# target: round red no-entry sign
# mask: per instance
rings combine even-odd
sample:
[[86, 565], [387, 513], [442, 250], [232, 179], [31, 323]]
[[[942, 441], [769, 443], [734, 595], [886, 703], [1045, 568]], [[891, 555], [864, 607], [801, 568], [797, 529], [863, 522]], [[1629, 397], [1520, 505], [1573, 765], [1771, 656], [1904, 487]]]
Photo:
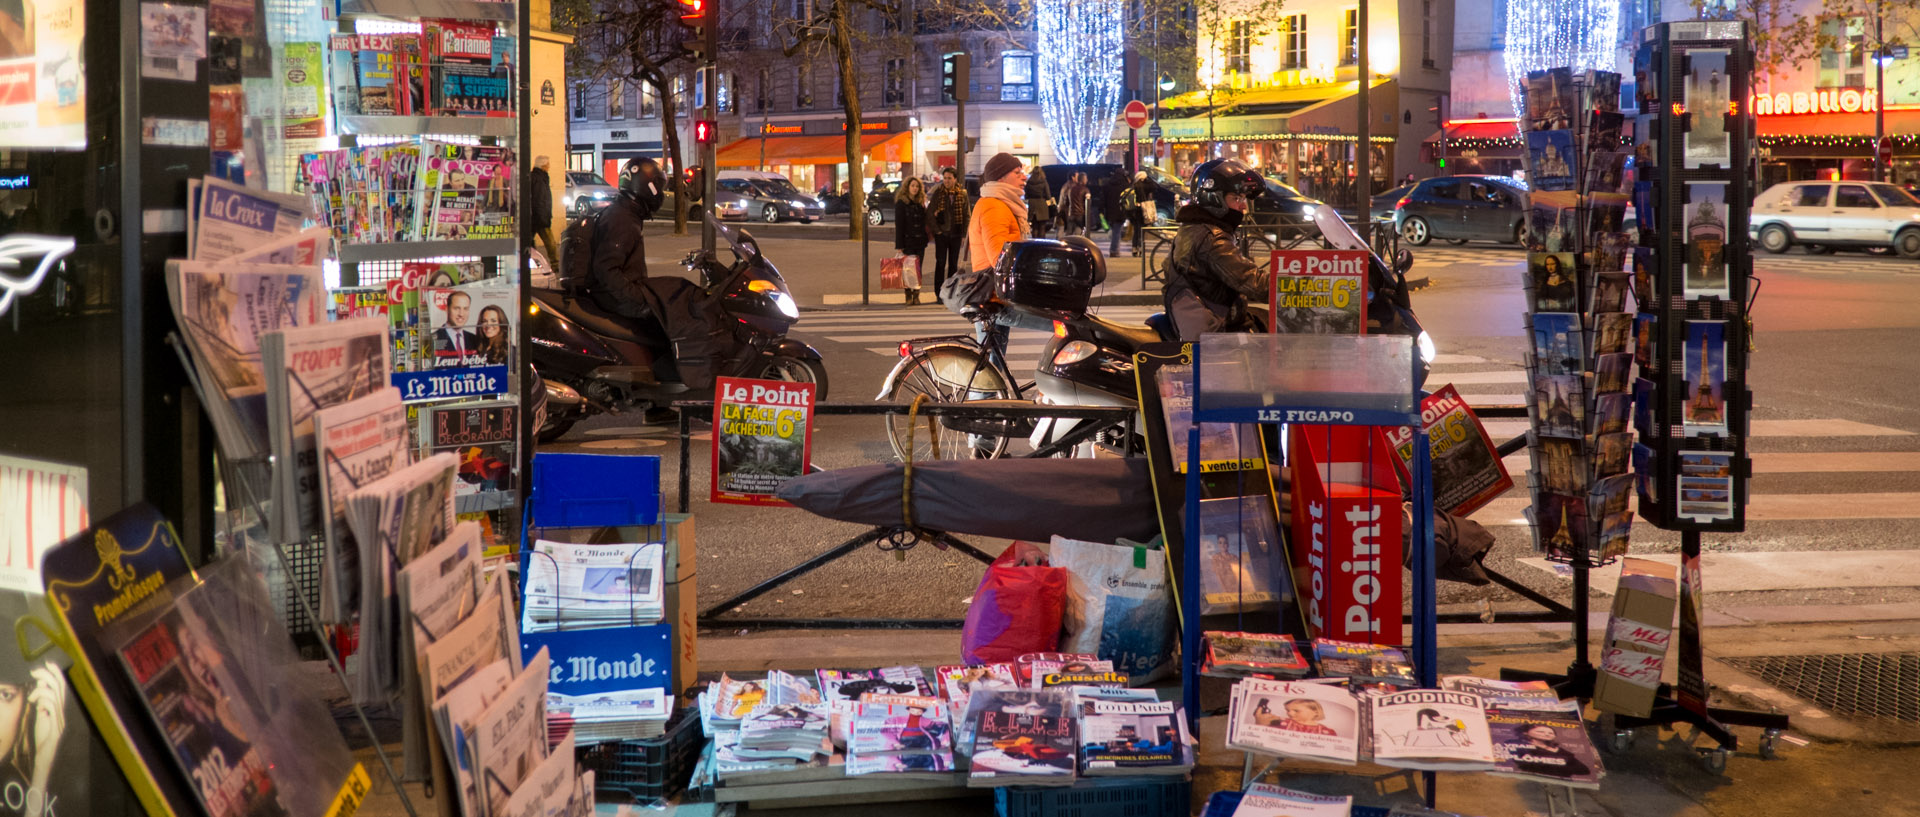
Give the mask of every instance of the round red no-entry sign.
[[1123, 111], [1123, 119], [1130, 128], [1137, 129], [1145, 125], [1149, 118], [1149, 111], [1146, 105], [1138, 100], [1133, 100], [1126, 105]]

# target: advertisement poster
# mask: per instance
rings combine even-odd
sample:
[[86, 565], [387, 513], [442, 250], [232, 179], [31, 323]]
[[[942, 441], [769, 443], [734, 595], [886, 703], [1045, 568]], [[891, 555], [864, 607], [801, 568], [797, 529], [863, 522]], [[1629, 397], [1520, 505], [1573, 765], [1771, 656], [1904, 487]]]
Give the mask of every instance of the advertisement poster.
[[488, 283], [447, 288], [426, 288], [423, 295], [430, 328], [432, 368], [443, 369], [507, 364], [511, 360], [513, 344], [513, 317], [517, 312], [518, 293], [512, 288]]
[[83, 3], [78, 0], [55, 0], [32, 4], [0, 4], [0, 29], [17, 34], [0, 40], [0, 147], [19, 148], [31, 147], [79, 149], [85, 147], [85, 91], [82, 37], [84, 26]]
[[325, 118], [328, 107], [326, 97], [325, 44], [317, 42], [290, 42], [281, 47], [285, 63], [282, 77], [283, 113], [286, 118], [285, 134], [288, 139], [318, 138], [324, 134]]
[[774, 495], [785, 482], [806, 473], [810, 457], [811, 428], [816, 389], [815, 384], [722, 377], [716, 380], [712, 474], [710, 502], [757, 505], [784, 505]]
[[141, 76], [145, 78], [192, 81], [198, 78], [198, 61], [207, 56], [207, 36], [204, 7], [162, 3], [141, 3]]
[[88, 471], [82, 467], [0, 454], [0, 588], [38, 592], [40, 585], [41, 556], [53, 545], [77, 534], [88, 526]]
[[1302, 250], [1298, 251], [1273, 251], [1270, 263], [1270, 297], [1271, 331], [1278, 333], [1330, 334], [1365, 334], [1366, 277], [1369, 255], [1366, 251], [1338, 250]]

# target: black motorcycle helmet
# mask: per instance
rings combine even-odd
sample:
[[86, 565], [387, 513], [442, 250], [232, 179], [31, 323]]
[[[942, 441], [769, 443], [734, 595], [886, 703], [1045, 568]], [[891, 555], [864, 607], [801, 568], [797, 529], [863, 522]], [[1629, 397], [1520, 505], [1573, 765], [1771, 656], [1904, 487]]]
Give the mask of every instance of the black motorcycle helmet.
[[643, 212], [643, 217], [649, 217], [659, 209], [664, 200], [665, 184], [664, 172], [654, 160], [646, 158], [637, 158], [628, 161], [623, 167], [619, 175], [618, 186], [622, 194], [639, 205]]
[[1231, 210], [1226, 206], [1225, 195], [1232, 193], [1238, 193], [1248, 198], [1250, 202], [1264, 193], [1266, 187], [1260, 176], [1238, 160], [1223, 158], [1208, 161], [1195, 168], [1191, 181], [1192, 202], [1206, 209], [1215, 216], [1224, 218]]

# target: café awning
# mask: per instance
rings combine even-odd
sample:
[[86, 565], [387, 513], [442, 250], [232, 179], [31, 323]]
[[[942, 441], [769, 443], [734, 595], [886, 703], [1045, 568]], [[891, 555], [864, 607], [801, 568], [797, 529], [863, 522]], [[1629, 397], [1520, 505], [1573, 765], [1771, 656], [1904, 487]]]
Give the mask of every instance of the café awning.
[[[742, 138], [720, 148], [716, 155], [719, 167], [757, 167], [775, 164], [803, 165], [838, 164], [846, 161], [845, 138], [840, 135], [806, 135], [802, 136], [775, 136]], [[912, 133], [903, 131], [898, 133], [861, 134], [861, 145], [869, 161], [908, 162], [912, 154]]]
[[[1192, 92], [1175, 98], [1184, 105], [1199, 104], [1198, 114], [1159, 120], [1163, 139], [1170, 142], [1207, 141], [1210, 132], [1216, 141], [1267, 141], [1297, 139], [1354, 139], [1357, 114], [1357, 82], [1291, 88], [1216, 91], [1210, 122], [1204, 91]], [[1378, 111], [1398, 108], [1397, 82], [1381, 78], [1373, 83], [1369, 98]], [[1129, 135], [1124, 123], [1117, 125], [1110, 144], [1126, 144]], [[1372, 134], [1374, 142], [1392, 142], [1393, 131], [1384, 127]]]

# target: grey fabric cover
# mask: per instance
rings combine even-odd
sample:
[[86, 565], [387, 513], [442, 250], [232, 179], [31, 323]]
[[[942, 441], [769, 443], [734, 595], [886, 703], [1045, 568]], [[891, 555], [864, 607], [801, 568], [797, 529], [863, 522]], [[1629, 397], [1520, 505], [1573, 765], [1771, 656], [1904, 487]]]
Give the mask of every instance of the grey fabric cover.
[[[1145, 542], [1159, 533], [1159, 524], [1145, 459], [1013, 459], [925, 462], [915, 463], [913, 491], [917, 524], [930, 530], [997, 538], [1045, 541], [1055, 533], [1084, 541], [1111, 542], [1123, 538]], [[824, 518], [877, 526], [902, 524], [902, 463], [891, 463], [812, 473], [786, 482], [778, 497]]]

